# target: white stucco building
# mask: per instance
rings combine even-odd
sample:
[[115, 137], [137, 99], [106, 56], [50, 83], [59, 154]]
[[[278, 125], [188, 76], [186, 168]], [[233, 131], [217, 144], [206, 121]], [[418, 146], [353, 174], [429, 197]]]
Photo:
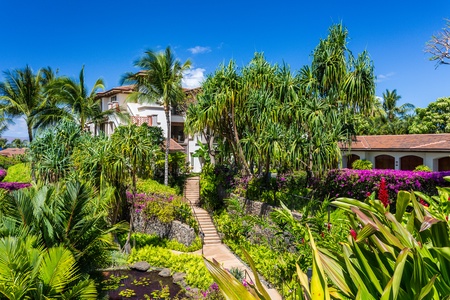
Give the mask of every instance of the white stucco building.
[[357, 136], [352, 143], [350, 147], [341, 147], [342, 155], [342, 168], [351, 168], [351, 164], [358, 159], [365, 159], [372, 162], [374, 169], [414, 170], [417, 165], [425, 165], [434, 171], [446, 171], [450, 170], [450, 134], [411, 134], [407, 135], [385, 135], [363, 136]]
[[[156, 103], [146, 104], [132, 103], [127, 101], [127, 97], [133, 92], [134, 86], [119, 86], [103, 92], [97, 93], [97, 97], [101, 103], [101, 109], [104, 111], [111, 109], [128, 113], [130, 118], [130, 122], [140, 125], [146, 123], [150, 126], [156, 126], [161, 127], [165, 138], [167, 131], [167, 125], [166, 118], [163, 106]], [[170, 115], [171, 127], [171, 136], [170, 151], [181, 151], [185, 152], [191, 168], [191, 172], [201, 172], [201, 164], [199, 158], [191, 156], [199, 147], [199, 143], [201, 143], [201, 139], [200, 135], [186, 136], [184, 132], [185, 114], [173, 108]], [[126, 122], [118, 117], [113, 115], [108, 118], [97, 130], [103, 131], [106, 135], [110, 136], [119, 125], [126, 125]], [[194, 98], [199, 89], [184, 89], [185, 93]], [[96, 130], [92, 124], [90, 129], [93, 133]]]

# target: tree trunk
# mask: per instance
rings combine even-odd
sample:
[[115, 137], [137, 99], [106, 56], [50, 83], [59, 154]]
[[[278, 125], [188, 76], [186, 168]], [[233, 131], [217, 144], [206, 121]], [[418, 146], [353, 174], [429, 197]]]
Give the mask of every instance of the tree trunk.
[[171, 131], [170, 112], [169, 107], [165, 106], [165, 111], [167, 127], [166, 146], [165, 152], [165, 156], [164, 175], [164, 185], [168, 186], [169, 170], [169, 155], [170, 143]]

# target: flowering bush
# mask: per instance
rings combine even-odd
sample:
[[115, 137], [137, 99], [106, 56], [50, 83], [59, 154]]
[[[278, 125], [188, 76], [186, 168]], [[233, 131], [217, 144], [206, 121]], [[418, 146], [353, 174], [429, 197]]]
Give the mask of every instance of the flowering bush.
[[5, 178], [7, 174], [6, 170], [2, 169], [0, 169], [0, 181], [3, 181], [4, 177]]
[[401, 190], [412, 191], [410, 190], [419, 191], [431, 195], [437, 195], [437, 186], [450, 186], [449, 182], [446, 182], [442, 177], [450, 175], [450, 171], [438, 172], [405, 171], [395, 170], [362, 170], [340, 169], [336, 169], [330, 171], [323, 180], [317, 180], [312, 184], [319, 197], [324, 197], [328, 195], [331, 197], [351, 197], [359, 200], [363, 200], [368, 197], [371, 193], [376, 192], [379, 197], [381, 179], [384, 178], [386, 187], [391, 200], [396, 199], [397, 192]]
[[147, 218], [156, 218], [165, 223], [169, 223], [174, 220], [178, 220], [187, 224], [196, 230], [198, 229], [198, 225], [194, 217], [188, 204], [182, 201], [180, 196], [166, 194], [152, 193], [139, 193], [135, 195], [134, 202], [133, 199], [133, 194], [127, 191], [127, 198], [129, 203], [133, 203], [134, 207], [136, 213], [144, 213]]
[[3, 189], [8, 191], [12, 191], [29, 187], [32, 185], [28, 183], [10, 182], [0, 182], [0, 189]]

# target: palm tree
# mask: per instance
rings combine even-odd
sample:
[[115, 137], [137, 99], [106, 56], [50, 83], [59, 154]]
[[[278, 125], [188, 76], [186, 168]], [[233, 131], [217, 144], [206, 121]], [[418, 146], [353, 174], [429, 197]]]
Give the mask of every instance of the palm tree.
[[413, 104], [407, 103], [397, 107], [397, 103], [401, 98], [401, 96], [397, 94], [396, 88], [390, 92], [387, 88], [386, 91], [382, 95], [384, 100], [382, 106], [384, 111], [385, 111], [388, 122], [393, 122], [397, 118], [402, 119], [407, 113], [411, 111], [415, 108]]
[[81, 130], [84, 130], [88, 121], [92, 121], [95, 123], [107, 116], [113, 114], [114, 110], [102, 111], [99, 103], [96, 98], [97, 91], [104, 88], [104, 84], [102, 79], [97, 79], [90, 91], [86, 85], [83, 66], [77, 79], [66, 77], [59, 77], [50, 84], [46, 90], [46, 95], [55, 100], [58, 105], [48, 107], [40, 114], [35, 126], [40, 127], [46, 127], [55, 123], [63, 119], [67, 119], [75, 122], [80, 125]]
[[155, 52], [150, 50], [146, 51], [144, 56], [134, 62], [135, 66], [141, 68], [141, 71], [137, 73], [126, 73], [122, 79], [122, 83], [128, 83], [135, 84], [137, 89], [136, 95], [141, 102], [158, 102], [162, 104], [165, 112], [167, 128], [166, 137], [164, 184], [168, 186], [169, 160], [169, 154], [171, 131], [170, 108], [186, 98], [182, 90], [181, 83], [183, 72], [190, 68], [191, 64], [189, 60], [181, 64], [180, 60], [176, 60], [169, 46], [164, 52]]
[[34, 74], [31, 68], [27, 65], [24, 69], [17, 69], [6, 71], [4, 73], [5, 81], [0, 83], [0, 111], [9, 117], [23, 117], [25, 120], [28, 132], [29, 141], [32, 142], [33, 138], [33, 128], [35, 124], [36, 115], [47, 105], [47, 101], [42, 92], [44, 87], [51, 79], [53, 75], [51, 69], [43, 69]]

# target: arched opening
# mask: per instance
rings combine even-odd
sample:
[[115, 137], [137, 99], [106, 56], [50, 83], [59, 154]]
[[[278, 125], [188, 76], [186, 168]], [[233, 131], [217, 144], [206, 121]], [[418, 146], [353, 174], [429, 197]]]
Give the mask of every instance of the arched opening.
[[393, 156], [387, 155], [380, 155], [375, 157], [375, 169], [395, 169], [395, 159]]
[[360, 156], [354, 154], [350, 154], [348, 155], [347, 156], [347, 163], [346, 168], [351, 169], [352, 169], [352, 166], [353, 162], [360, 159]]
[[400, 169], [403, 170], [414, 170], [417, 166], [422, 165], [423, 165], [423, 158], [413, 155], [407, 155], [409, 156], [405, 156], [401, 157], [400, 162]]
[[449, 156], [447, 157], [443, 157], [439, 159], [438, 160], [438, 171], [449, 171], [450, 169], [450, 158]]

